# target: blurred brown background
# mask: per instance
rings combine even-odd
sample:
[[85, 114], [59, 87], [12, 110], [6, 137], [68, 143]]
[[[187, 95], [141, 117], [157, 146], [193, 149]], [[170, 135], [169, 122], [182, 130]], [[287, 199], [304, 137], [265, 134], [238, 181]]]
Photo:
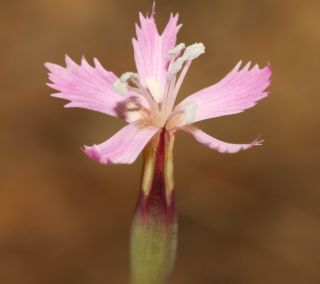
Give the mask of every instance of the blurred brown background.
[[[204, 283], [239, 284], [276, 283], [305, 284], [320, 283], [320, 266], [319, 151], [320, 139], [319, 130], [320, 5], [320, 1], [270, 0], [157, 1], [157, 19], [162, 29], [171, 11], [178, 11], [184, 26], [179, 36], [179, 41], [189, 43], [200, 41], [205, 43], [208, 52], [195, 61], [184, 83], [180, 98], [219, 80], [241, 59], [264, 64], [269, 60], [273, 67], [272, 95], [245, 113], [204, 122], [199, 125], [218, 138], [233, 142], [248, 142], [260, 132], [265, 140], [264, 146], [234, 155], [219, 154], [199, 144], [186, 134], [178, 134], [175, 152], [175, 170], [180, 226], [180, 238], [176, 269], [173, 283], [182, 284]], [[64, 110], [62, 101], [49, 97], [51, 90], [45, 86], [47, 75], [43, 63], [47, 61], [63, 64], [65, 52], [78, 61], [83, 53], [90, 60], [96, 55], [104, 66], [117, 74], [134, 69], [131, 41], [138, 12], [150, 10], [153, 1], [69, 0], [40, 0], [36, 1], [0, 0], [0, 88], [1, 92], [0, 133], [1, 158], [0, 187], [0, 284], [54, 284], [75, 283], [79, 284], [128, 283], [128, 233], [139, 186], [141, 160], [130, 166], [102, 166], [84, 156], [79, 149], [82, 145], [102, 142], [122, 126], [123, 122], [92, 112], [78, 109]]]

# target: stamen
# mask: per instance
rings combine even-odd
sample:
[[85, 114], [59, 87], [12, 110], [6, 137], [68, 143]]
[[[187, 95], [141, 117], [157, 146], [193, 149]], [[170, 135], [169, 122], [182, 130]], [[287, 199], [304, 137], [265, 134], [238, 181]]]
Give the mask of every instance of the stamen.
[[183, 81], [190, 66], [192, 60], [196, 59], [198, 57], [205, 52], [205, 48], [203, 44], [201, 43], [196, 43], [187, 47], [183, 55], [176, 60], [171, 66], [168, 72], [168, 79], [170, 80], [174, 79], [176, 74], [182, 70], [176, 83], [173, 90], [171, 89], [166, 96], [166, 113], [170, 113], [172, 109], [177, 95], [179, 91]]
[[113, 85], [113, 89], [119, 94], [123, 96], [127, 96], [128, 95], [127, 84], [127, 83], [122, 82], [122, 80], [121, 79], [117, 79], [114, 83]]
[[169, 79], [173, 79], [171, 78], [178, 73], [182, 68], [185, 61], [185, 60], [182, 55], [181, 57], [178, 58], [170, 67], [168, 71], [168, 75]]
[[165, 94], [163, 103], [162, 104], [161, 115], [164, 120], [167, 118], [171, 111], [170, 106], [170, 96], [172, 93], [173, 92], [176, 81], [176, 76], [172, 76], [174, 77], [168, 82]]
[[[184, 66], [176, 83], [177, 84], [172, 85], [173, 88], [170, 88], [167, 98], [166, 103], [166, 113], [170, 113], [172, 111], [177, 95], [180, 88], [187, 72], [191, 64], [191, 61], [187, 61], [187, 62]], [[172, 77], [175, 79], [176, 77], [177, 76]]]
[[120, 77], [120, 81], [124, 83], [127, 83], [130, 78], [131, 80], [131, 77], [137, 77], [137, 73], [131, 72], [127, 72], [123, 73]]
[[186, 124], [190, 124], [194, 122], [195, 121], [195, 117], [196, 113], [197, 105], [195, 102], [190, 102], [184, 105], [185, 122]]
[[185, 44], [183, 43], [181, 43], [179, 44], [173, 48], [169, 50], [169, 58], [174, 57], [180, 54], [183, 49], [185, 48]]
[[[190, 62], [198, 57], [205, 52], [205, 48], [203, 44], [201, 43], [196, 43], [187, 47], [183, 55], [178, 58], [170, 67], [168, 71], [168, 75], [169, 79], [170, 79], [182, 69], [184, 63], [186, 62]], [[179, 45], [169, 51], [169, 55], [171, 50], [174, 52], [178, 50], [179, 52], [184, 48], [184, 44], [180, 44], [180, 48]]]
[[114, 90], [121, 95], [124, 96], [128, 95], [128, 80], [137, 76], [137, 74], [132, 72], [125, 72], [114, 82], [113, 87]]
[[196, 43], [187, 47], [183, 55], [184, 59], [187, 61], [191, 61], [195, 59], [201, 55], [201, 54], [205, 53], [205, 46], [201, 43]]

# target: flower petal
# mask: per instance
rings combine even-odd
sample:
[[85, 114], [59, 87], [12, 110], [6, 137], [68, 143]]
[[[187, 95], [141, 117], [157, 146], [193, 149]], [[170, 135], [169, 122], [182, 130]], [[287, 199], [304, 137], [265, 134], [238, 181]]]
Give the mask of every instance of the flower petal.
[[264, 91], [271, 84], [270, 77], [272, 72], [270, 66], [268, 65], [261, 69], [256, 65], [250, 70], [250, 62], [242, 69], [240, 70], [241, 60], [230, 73], [225, 76], [221, 81], [211, 86], [201, 90], [188, 97], [179, 104], [175, 109], [175, 111], [179, 111], [184, 110], [185, 106], [192, 104], [195, 105], [195, 113], [193, 122], [199, 121], [211, 118], [239, 113], [254, 106], [256, 102], [267, 96], [269, 93]]
[[161, 35], [159, 33], [156, 25], [153, 11], [151, 16], [144, 17], [140, 12], [140, 26], [136, 25], [136, 38], [132, 39], [134, 50], [135, 61], [142, 85], [146, 88], [146, 78], [152, 78], [158, 82], [162, 91], [164, 91], [166, 82], [166, 77], [169, 60], [169, 50], [175, 46], [177, 34], [181, 26], [177, 24], [178, 20], [178, 14], [174, 15], [172, 13], [166, 27]]
[[113, 136], [109, 139], [103, 143], [98, 145], [88, 146], [84, 146], [84, 151], [86, 155], [95, 160], [101, 163], [106, 164], [115, 163], [126, 164], [130, 164], [134, 162], [138, 156], [145, 146], [149, 141], [156, 133], [160, 128], [153, 126], [147, 126], [139, 122], [134, 122], [129, 124], [124, 127]]
[[252, 142], [248, 144], [233, 144], [221, 141], [207, 134], [201, 130], [193, 126], [186, 126], [179, 128], [180, 129], [191, 134], [197, 141], [208, 146], [208, 147], [217, 151], [221, 153], [236, 153], [242, 150], [246, 150], [255, 146], [262, 145], [260, 144], [264, 141], [262, 140], [256, 139]]
[[106, 71], [102, 66], [97, 59], [94, 59], [95, 66], [90, 66], [88, 62], [83, 57], [80, 65], [76, 64], [72, 59], [66, 56], [66, 68], [49, 62], [44, 65], [50, 70], [49, 78], [52, 82], [47, 85], [60, 92], [52, 95], [54, 97], [65, 99], [71, 101], [64, 107], [76, 107], [88, 109], [104, 113], [109, 115], [126, 119], [124, 113], [123, 113], [125, 101], [129, 101], [132, 95], [123, 97], [116, 91], [114, 85], [118, 78], [111, 72]]

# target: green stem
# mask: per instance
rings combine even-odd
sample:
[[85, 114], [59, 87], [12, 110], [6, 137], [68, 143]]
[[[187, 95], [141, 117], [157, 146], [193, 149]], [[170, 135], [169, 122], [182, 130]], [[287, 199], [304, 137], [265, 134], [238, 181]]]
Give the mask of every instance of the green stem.
[[177, 241], [177, 224], [175, 200], [173, 185], [173, 175], [172, 152], [174, 138], [164, 128], [160, 133], [153, 138], [144, 151], [144, 163], [142, 179], [142, 187], [138, 201], [131, 229], [130, 255], [131, 267], [131, 284], [161, 284], [168, 283], [170, 277], [174, 266], [175, 260]]

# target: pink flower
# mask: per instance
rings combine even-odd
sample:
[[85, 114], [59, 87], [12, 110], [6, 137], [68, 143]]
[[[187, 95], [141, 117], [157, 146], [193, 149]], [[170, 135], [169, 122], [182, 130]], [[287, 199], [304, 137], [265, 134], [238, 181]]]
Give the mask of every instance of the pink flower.
[[271, 69], [269, 65], [262, 68], [256, 65], [250, 69], [250, 62], [241, 68], [241, 61], [220, 81], [191, 95], [175, 106], [175, 101], [182, 83], [192, 61], [205, 52], [205, 46], [201, 43], [196, 43], [187, 47], [182, 43], [176, 45], [176, 37], [181, 26], [178, 22], [178, 14], [171, 16], [163, 32], [159, 34], [155, 21], [153, 9], [152, 15], [144, 17], [140, 12], [140, 26], [136, 24], [136, 38], [132, 39], [137, 73], [127, 72], [118, 77], [111, 72], [104, 69], [96, 58], [92, 67], [83, 57], [80, 66], [66, 56], [66, 68], [50, 63], [45, 63], [46, 67], [50, 70], [49, 77], [52, 83], [48, 85], [59, 92], [51, 95], [71, 101], [64, 106], [84, 108], [104, 113], [108, 115], [123, 119], [129, 123], [108, 140], [98, 145], [84, 146], [85, 154], [101, 163], [133, 163], [152, 137], [164, 127], [171, 134], [179, 130], [189, 133], [199, 142], [222, 153], [234, 153], [262, 144], [257, 139], [248, 144], [233, 144], [221, 141], [203, 132], [192, 124], [201, 120], [239, 113], [254, 106], [256, 102], [268, 95], [265, 90], [270, 84]]

